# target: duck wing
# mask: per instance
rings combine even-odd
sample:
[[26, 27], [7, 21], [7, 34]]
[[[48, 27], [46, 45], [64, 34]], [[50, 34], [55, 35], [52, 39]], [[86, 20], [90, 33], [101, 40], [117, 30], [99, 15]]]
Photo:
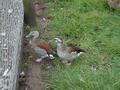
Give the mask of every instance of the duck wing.
[[50, 43], [45, 41], [46, 40], [41, 39], [40, 40], [37, 44], [37, 46], [41, 48], [46, 50], [48, 54], [49, 53], [52, 54], [56, 54], [56, 53], [53, 49], [51, 44]]
[[48, 55], [46, 51], [46, 50], [43, 49], [38, 47], [34, 47], [33, 49], [38, 56], [41, 57], [47, 57]]
[[75, 52], [79, 53], [82, 52], [86, 52], [84, 50], [79, 48], [77, 45], [73, 44], [68, 44], [66, 48], [66, 51], [70, 53]]
[[50, 49], [50, 46], [45, 40], [41, 39], [38, 43], [37, 46], [41, 48], [46, 50], [48, 53]]

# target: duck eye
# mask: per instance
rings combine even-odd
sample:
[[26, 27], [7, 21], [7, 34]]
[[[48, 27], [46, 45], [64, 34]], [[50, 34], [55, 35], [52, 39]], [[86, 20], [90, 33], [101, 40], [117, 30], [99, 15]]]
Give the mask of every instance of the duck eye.
[[32, 32], [31, 34], [34, 35], [36, 33]]

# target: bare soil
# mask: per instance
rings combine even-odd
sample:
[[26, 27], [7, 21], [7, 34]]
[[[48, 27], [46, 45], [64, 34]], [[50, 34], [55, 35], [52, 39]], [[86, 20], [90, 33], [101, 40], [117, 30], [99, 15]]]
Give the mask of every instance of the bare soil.
[[[26, 38], [24, 38], [23, 43], [23, 59], [22, 63], [21, 67], [22, 65], [22, 70], [20, 71], [24, 71], [26, 75], [25, 78], [23, 78], [19, 79], [19, 90], [46, 90], [47, 88], [46, 81], [48, 78], [49, 73], [49, 69], [47, 67], [50, 65], [43, 62], [44, 63], [36, 63], [32, 62], [36, 59], [37, 56], [33, 55], [33, 54], [30, 47], [29, 48], [28, 41], [27, 42]], [[47, 16], [45, 16], [45, 15], [47, 7], [45, 3], [44, 4], [43, 0], [40, 0], [36, 2], [39, 3], [34, 5], [34, 6], [36, 14], [36, 20], [39, 27], [41, 31], [39, 32], [43, 32], [47, 33], [45, 31], [47, 27], [47, 19], [45, 20], [42, 19]], [[25, 36], [27, 32], [25, 30], [24, 35]]]

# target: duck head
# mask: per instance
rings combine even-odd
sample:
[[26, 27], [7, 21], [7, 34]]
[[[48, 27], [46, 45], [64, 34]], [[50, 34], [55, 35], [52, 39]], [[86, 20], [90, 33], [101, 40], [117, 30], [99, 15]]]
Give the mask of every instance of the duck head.
[[63, 44], [63, 40], [59, 38], [54, 38], [56, 43], [59, 45]]
[[39, 37], [39, 32], [37, 31], [32, 31], [25, 37], [27, 38], [31, 38], [35, 39]]

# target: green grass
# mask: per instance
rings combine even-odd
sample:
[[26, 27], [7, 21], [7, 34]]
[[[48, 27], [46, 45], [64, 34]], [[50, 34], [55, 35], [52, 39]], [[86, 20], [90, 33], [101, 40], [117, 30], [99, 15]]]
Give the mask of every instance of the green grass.
[[49, 12], [50, 16], [52, 16], [55, 18], [53, 20], [49, 22], [49, 29], [47, 35], [46, 33], [46, 38], [51, 38], [58, 37], [58, 36], [63, 38], [66, 44], [71, 42], [76, 44], [87, 51], [88, 52], [75, 60], [74, 61], [71, 66], [66, 66], [61, 63], [59, 58], [55, 60], [56, 67], [54, 71], [50, 73], [50, 78], [48, 82], [49, 85], [48, 85], [51, 90], [120, 90], [120, 10], [117, 10], [113, 12], [109, 10], [109, 8], [106, 3], [105, 0], [49, 0]]

